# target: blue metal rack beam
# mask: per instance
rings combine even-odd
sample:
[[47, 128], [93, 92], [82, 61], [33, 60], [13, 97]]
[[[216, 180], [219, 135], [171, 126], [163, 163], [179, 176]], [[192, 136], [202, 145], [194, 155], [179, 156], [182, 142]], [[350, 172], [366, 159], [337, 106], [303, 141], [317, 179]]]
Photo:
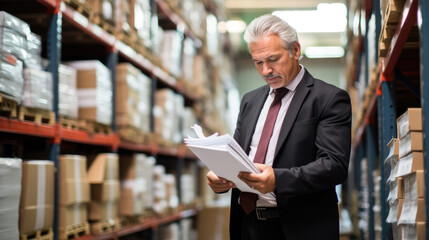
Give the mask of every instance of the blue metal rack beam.
[[369, 207], [369, 219], [368, 223], [369, 239], [375, 239], [375, 216], [374, 214], [375, 196], [374, 179], [373, 174], [377, 167], [377, 150], [376, 152], [377, 144], [377, 139], [374, 133], [374, 128], [375, 128], [374, 124], [368, 124], [366, 128], [365, 134], [366, 138], [366, 154], [368, 161], [368, 172], [367, 170], [368, 178], [367, 176], [368, 181], [368, 185]]
[[[59, 63], [61, 58], [62, 14], [57, 10], [53, 13], [48, 31], [47, 50], [47, 54], [49, 61], [48, 71], [52, 74], [53, 84], [53, 101], [54, 111], [56, 115], [56, 119], [58, 122], [59, 114], [58, 106], [59, 98], [58, 86], [59, 84], [59, 75], [58, 71], [59, 67]], [[59, 201], [59, 196], [58, 192], [59, 188], [59, 165], [58, 161], [60, 149], [59, 145], [60, 139], [55, 138], [54, 142], [51, 148], [50, 158], [54, 163], [56, 170], [54, 176], [55, 179], [54, 184], [54, 219], [53, 223], [54, 239], [58, 239], [58, 233], [59, 213], [57, 208]]]
[[[427, 104], [429, 101], [429, 72], [428, 68], [429, 64], [429, 25], [427, 21], [429, 12], [429, 2], [425, 0], [420, 0], [418, 10], [418, 15], [417, 19], [420, 32], [420, 65], [421, 77], [420, 81], [421, 85], [421, 100], [423, 119], [423, 136], [428, 136], [429, 136], [429, 104]], [[426, 191], [425, 195], [426, 215], [426, 239], [429, 240], [429, 178], [428, 173], [429, 172], [425, 171], [425, 181]], [[424, 157], [424, 165], [427, 170], [429, 163], [429, 157], [428, 153], [429, 145], [429, 141], [424, 137], [423, 141]]]

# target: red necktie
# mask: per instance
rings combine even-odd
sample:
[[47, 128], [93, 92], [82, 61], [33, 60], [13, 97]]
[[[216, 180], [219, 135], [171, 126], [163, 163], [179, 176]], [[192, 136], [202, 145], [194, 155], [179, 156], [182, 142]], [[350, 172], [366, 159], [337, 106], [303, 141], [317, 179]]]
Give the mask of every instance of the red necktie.
[[[271, 105], [270, 106], [260, 139], [254, 159], [254, 163], [265, 163], [265, 160], [268, 147], [273, 131], [273, 130], [281, 104], [281, 100], [287, 93], [289, 89], [283, 88], [274, 89], [275, 97]], [[246, 192], [241, 192], [240, 197], [240, 203], [244, 211], [248, 214], [252, 212], [256, 207], [256, 203], [258, 196], [257, 194]]]

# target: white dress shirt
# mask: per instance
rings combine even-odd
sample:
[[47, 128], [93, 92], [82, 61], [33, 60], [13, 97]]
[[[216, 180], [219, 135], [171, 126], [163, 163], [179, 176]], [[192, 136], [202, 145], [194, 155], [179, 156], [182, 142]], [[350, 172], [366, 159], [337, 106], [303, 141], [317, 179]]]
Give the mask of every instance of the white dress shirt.
[[[305, 68], [300, 64], [301, 69], [297, 75], [289, 84], [285, 86], [289, 91], [282, 99], [282, 104], [279, 111], [274, 127], [272, 136], [269, 143], [267, 152], [265, 160], [265, 164], [269, 166], [273, 165], [275, 151], [281, 128], [284, 119], [290, 104], [295, 93], [296, 88], [302, 79], [305, 72]], [[253, 161], [256, 153], [257, 148], [267, 116], [270, 106], [274, 99], [275, 95], [272, 88], [271, 88], [268, 96], [260, 113], [252, 139], [250, 147], [249, 157], [251, 161]], [[265, 197], [260, 194], [257, 203], [257, 207], [276, 207], [277, 203], [275, 198]]]

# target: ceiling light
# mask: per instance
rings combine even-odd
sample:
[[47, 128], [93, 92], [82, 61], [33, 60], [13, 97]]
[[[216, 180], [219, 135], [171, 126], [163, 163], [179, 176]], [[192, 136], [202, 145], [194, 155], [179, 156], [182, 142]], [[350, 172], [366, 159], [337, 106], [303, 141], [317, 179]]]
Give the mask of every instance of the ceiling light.
[[341, 3], [321, 3], [317, 5], [317, 10], [304, 10], [282, 11], [274, 11], [272, 14], [277, 16], [285, 20], [299, 32], [343, 32], [346, 30], [347, 20], [347, 9], [345, 5]]
[[319, 46], [315, 47], [307, 47], [304, 52], [305, 56], [309, 58], [340, 58], [344, 56], [344, 50], [342, 47], [336, 46]]

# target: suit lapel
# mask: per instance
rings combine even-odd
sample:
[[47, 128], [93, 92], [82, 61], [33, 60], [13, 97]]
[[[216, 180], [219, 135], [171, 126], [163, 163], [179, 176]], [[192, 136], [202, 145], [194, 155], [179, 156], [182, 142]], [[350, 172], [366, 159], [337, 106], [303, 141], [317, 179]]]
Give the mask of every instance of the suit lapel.
[[313, 83], [313, 77], [306, 70], [303, 78], [300, 83], [297, 87], [295, 94], [290, 104], [283, 122], [281, 130], [277, 144], [275, 153], [274, 158], [275, 159], [280, 149], [287, 137], [294, 123], [300, 109], [306, 97], [310, 90]]
[[251, 129], [251, 131], [247, 133], [245, 140], [245, 142], [243, 148], [247, 154], [249, 153], [251, 141], [255, 130], [258, 118], [268, 95], [270, 89], [268, 85], [265, 86], [267, 87], [265, 87], [254, 96], [251, 103], [249, 103], [249, 106], [255, 106], [255, 108], [251, 108], [251, 113], [249, 119], [245, 119], [247, 127], [243, 129]]

